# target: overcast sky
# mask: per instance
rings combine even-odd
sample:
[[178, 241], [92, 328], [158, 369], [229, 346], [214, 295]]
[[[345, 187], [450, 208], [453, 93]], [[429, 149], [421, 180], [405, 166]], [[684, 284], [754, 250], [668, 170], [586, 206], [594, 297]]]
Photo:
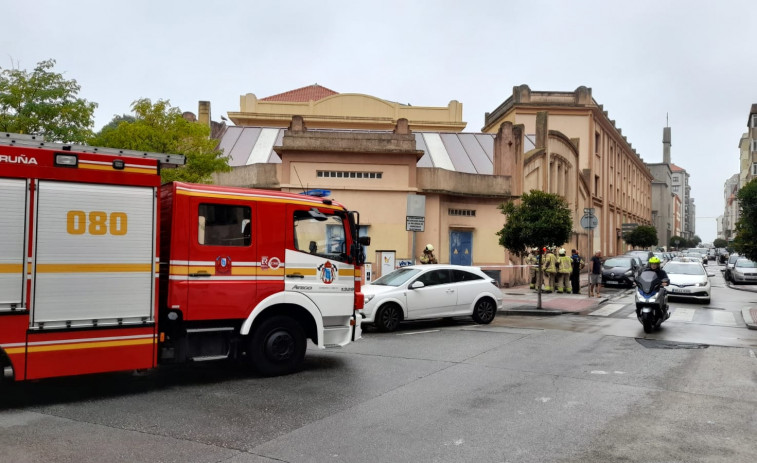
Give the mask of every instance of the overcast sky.
[[0, 68], [17, 67], [31, 70], [39, 60], [57, 59], [56, 70], [81, 83], [81, 97], [97, 103], [96, 130], [110, 121], [115, 114], [129, 113], [130, 103], [138, 98], [169, 99], [173, 105], [196, 113], [198, 100], [210, 100], [213, 119], [239, 108], [239, 96], [248, 93], [264, 97], [316, 83], [341, 93], [363, 93], [389, 100], [423, 106], [446, 106], [450, 100], [462, 101], [467, 133], [481, 131], [484, 116], [512, 94], [512, 86], [527, 84], [533, 90], [571, 91], [582, 84], [592, 88], [594, 99], [602, 105], [646, 162], [662, 162], [662, 130], [669, 112], [672, 135], [672, 161], [689, 172], [697, 210], [696, 232], [705, 242], [716, 238], [716, 217], [724, 212], [723, 186], [726, 179], [738, 171], [738, 144], [752, 103], [757, 103], [757, 3], [753, 0], [691, 1], [635, 0], [622, 7], [614, 1], [508, 1], [504, 0], [430, 1], [203, 1], [133, 0], [128, 2], [71, 0], [27, 1], [1, 0], [4, 19], [0, 34]]

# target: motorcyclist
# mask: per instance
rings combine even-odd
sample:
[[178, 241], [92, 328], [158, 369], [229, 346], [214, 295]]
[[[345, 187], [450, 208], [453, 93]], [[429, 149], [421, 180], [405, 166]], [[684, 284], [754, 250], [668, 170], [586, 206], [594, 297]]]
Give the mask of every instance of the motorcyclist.
[[[643, 271], [651, 271], [655, 272], [657, 277], [661, 282], [661, 292], [664, 297], [663, 291], [665, 291], [664, 287], [668, 286], [669, 282], [669, 278], [667, 274], [660, 266], [661, 262], [659, 258], [655, 256], [649, 258], [648, 265]], [[669, 309], [666, 302], [664, 309], [667, 313]]]

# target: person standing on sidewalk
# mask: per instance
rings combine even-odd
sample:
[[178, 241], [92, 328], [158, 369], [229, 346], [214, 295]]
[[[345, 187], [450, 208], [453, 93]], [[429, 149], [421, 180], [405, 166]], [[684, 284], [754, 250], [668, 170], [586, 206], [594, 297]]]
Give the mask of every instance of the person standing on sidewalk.
[[532, 291], [536, 289], [537, 277], [537, 273], [538, 257], [537, 259], [538, 249], [534, 248], [530, 250], [528, 257], [526, 259], [527, 266], [529, 264], [530, 283], [529, 287]]
[[585, 263], [582, 257], [578, 253], [576, 249], [572, 249], [571, 261], [571, 265], [572, 269], [570, 278], [571, 280], [572, 294], [580, 294], [580, 271], [584, 269]]
[[551, 293], [554, 291], [557, 272], [557, 259], [554, 253], [554, 248], [549, 248], [544, 258], [544, 271], [547, 278], [546, 280], [544, 289], [546, 293]]
[[600, 293], [602, 273], [601, 269], [602, 265], [601, 254], [601, 250], [596, 250], [595, 254], [590, 260], [589, 283], [589, 297], [600, 297]]
[[572, 262], [570, 257], [566, 256], [566, 250], [562, 247], [559, 252], [558, 262], [559, 266], [557, 278], [557, 292], [567, 294], [571, 292], [571, 284], [570, 277], [572, 269]]

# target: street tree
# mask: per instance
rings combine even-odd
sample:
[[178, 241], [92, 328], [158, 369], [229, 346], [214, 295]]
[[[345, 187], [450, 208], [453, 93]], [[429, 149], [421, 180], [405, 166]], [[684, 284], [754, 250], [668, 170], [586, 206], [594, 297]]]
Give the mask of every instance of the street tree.
[[691, 239], [689, 244], [691, 248], [692, 247], [697, 247], [702, 241], [702, 240], [698, 235], [694, 235]]
[[736, 235], [733, 245], [736, 251], [741, 254], [754, 261], [757, 261], [757, 179], [753, 179], [745, 185], [738, 191], [737, 196], [740, 208], [740, 217], [736, 225]]
[[632, 231], [625, 234], [624, 239], [627, 244], [633, 247], [646, 248], [657, 245], [658, 241], [657, 232], [655, 227], [650, 225], [640, 225]]
[[213, 172], [229, 171], [228, 159], [217, 147], [217, 141], [210, 138], [210, 128], [204, 125], [186, 120], [178, 107], [171, 107], [169, 100], [159, 100], [154, 103], [149, 99], [138, 99], [131, 105], [135, 115], [133, 121], [123, 117], [114, 127], [112, 125], [119, 116], [89, 141], [91, 145], [115, 148], [186, 155], [186, 165], [176, 169], [165, 169], [160, 172], [163, 182], [182, 181], [201, 183], [208, 183]]
[[98, 104], [77, 97], [81, 88], [77, 81], [65, 79], [61, 73], [53, 72], [56, 61], [51, 59], [37, 63], [33, 71], [17, 69], [0, 69], [0, 132], [9, 132], [40, 135], [50, 142], [83, 143], [91, 136], [94, 123], [94, 111]]
[[674, 247], [678, 250], [679, 249], [690, 247], [689, 244], [689, 240], [680, 236], [676, 235], [675, 235], [671, 237], [669, 241], [673, 247]]
[[[528, 248], [561, 245], [568, 241], [573, 230], [572, 212], [563, 198], [557, 195], [536, 190], [532, 190], [528, 193], [523, 194], [519, 204], [512, 202], [500, 204], [499, 208], [506, 217], [506, 222], [503, 228], [497, 232], [499, 239], [499, 244], [512, 253], [522, 257], [527, 253]], [[537, 288], [538, 297], [537, 308], [541, 309], [541, 258], [539, 262]]]
[[723, 248], [727, 247], [728, 244], [726, 240], [721, 238], [718, 238], [713, 241], [713, 247], [718, 248]]

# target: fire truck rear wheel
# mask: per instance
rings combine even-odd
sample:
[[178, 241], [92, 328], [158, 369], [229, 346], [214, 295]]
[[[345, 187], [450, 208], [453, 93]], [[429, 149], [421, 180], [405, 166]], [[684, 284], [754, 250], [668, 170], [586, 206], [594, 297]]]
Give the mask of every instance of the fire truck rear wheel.
[[265, 376], [277, 376], [296, 372], [301, 368], [306, 350], [306, 339], [303, 331], [299, 324], [291, 318], [283, 316], [276, 316], [263, 321], [252, 334], [248, 348], [248, 354], [252, 364], [259, 373]]

